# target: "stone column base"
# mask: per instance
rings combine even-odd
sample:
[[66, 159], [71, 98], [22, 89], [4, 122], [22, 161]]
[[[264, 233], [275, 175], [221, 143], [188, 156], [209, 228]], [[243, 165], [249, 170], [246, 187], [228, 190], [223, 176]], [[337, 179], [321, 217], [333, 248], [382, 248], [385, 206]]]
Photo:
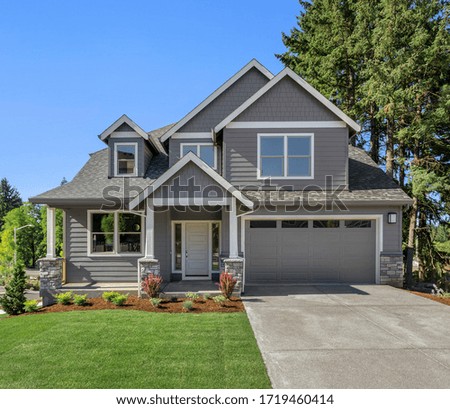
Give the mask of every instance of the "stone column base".
[[55, 303], [55, 295], [62, 286], [62, 280], [63, 258], [43, 258], [36, 261], [39, 269], [40, 285], [40, 295], [42, 298], [42, 302], [43, 306], [47, 306]]
[[237, 281], [233, 294], [240, 296], [242, 292], [243, 288], [243, 284], [244, 262], [244, 258], [238, 257], [234, 258], [227, 258], [223, 260], [225, 268], [225, 272], [231, 274]]
[[403, 287], [403, 277], [404, 273], [403, 266], [403, 257], [402, 253], [382, 253], [380, 256], [380, 284], [385, 284], [400, 288]]
[[152, 274], [156, 275], [160, 275], [160, 264], [159, 260], [151, 258], [142, 258], [138, 260], [138, 296], [141, 297], [142, 295], [142, 282], [148, 275]]

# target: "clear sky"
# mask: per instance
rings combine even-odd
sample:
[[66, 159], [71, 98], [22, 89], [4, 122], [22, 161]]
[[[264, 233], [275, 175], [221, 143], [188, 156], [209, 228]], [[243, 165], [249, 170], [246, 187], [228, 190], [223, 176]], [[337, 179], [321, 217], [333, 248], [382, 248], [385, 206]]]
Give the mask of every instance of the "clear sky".
[[70, 180], [88, 159], [88, 154], [106, 146], [96, 137], [124, 112], [148, 131], [179, 120], [251, 59], [256, 58], [275, 74], [283, 68], [273, 54], [285, 51], [280, 35], [295, 26], [300, 7], [297, 0], [158, 0], [111, 0], [33, 1], [1, 1], [0, 45], [0, 177], [6, 177], [19, 191], [24, 199], [59, 185], [63, 177]]

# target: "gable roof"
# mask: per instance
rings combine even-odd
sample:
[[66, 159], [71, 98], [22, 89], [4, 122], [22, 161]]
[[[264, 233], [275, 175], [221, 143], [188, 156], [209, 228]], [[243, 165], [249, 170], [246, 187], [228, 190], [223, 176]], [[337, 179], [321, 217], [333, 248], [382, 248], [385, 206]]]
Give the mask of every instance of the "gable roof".
[[160, 187], [189, 163], [193, 163], [197, 166], [215, 181], [219, 185], [221, 186], [233, 196], [246, 206], [251, 209], [253, 208], [253, 202], [246, 198], [243, 194], [209, 166], [196, 155], [190, 151], [188, 154], [184, 156], [179, 160], [162, 175], [152, 183], [152, 185], [145, 188], [144, 192], [140, 194], [131, 201], [129, 206], [131, 210], [139, 206], [139, 204]]
[[256, 101], [264, 95], [285, 77], [289, 77], [320, 102], [331, 111], [351, 128], [357, 132], [361, 130], [360, 126], [343, 112], [335, 105], [331, 102], [318, 91], [293, 71], [289, 68], [285, 68], [258, 91], [228, 116], [214, 128], [214, 132], [218, 133]]
[[249, 71], [253, 68], [256, 68], [258, 70], [270, 80], [274, 77], [272, 73], [260, 63], [256, 59], [252, 59], [252, 60], [215, 91], [196, 107], [165, 133], [160, 138], [161, 142], [164, 142], [180, 129], [220, 95], [229, 88]]

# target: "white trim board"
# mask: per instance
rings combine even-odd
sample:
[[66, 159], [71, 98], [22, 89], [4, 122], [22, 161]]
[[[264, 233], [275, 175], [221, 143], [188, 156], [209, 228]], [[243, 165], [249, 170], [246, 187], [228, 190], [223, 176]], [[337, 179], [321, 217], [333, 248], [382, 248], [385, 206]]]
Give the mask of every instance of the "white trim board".
[[208, 139], [212, 141], [213, 141], [213, 137], [212, 132], [178, 132], [173, 134], [172, 139], [182, 140], [183, 139]]
[[226, 128], [233, 129], [252, 129], [263, 128], [261, 129], [270, 128], [294, 129], [296, 128], [344, 128], [348, 125], [343, 121], [259, 121], [249, 122], [244, 121], [240, 122], [231, 122], [225, 126]]
[[163, 135], [160, 137], [161, 142], [165, 142], [169, 138], [196, 115], [232, 85], [249, 71], [253, 68], [257, 69], [270, 80], [274, 77], [272, 73], [260, 63], [255, 59], [253, 59], [209, 96]]
[[[245, 259], [245, 225], [247, 220], [266, 220], [264, 219], [273, 220], [326, 220], [330, 219], [339, 220], [375, 220], [375, 284], [381, 284], [380, 273], [380, 254], [384, 251], [383, 234], [383, 214], [362, 214], [340, 215], [333, 214], [321, 215], [254, 215], [241, 216], [241, 222], [244, 226], [241, 226], [241, 245], [241, 249]], [[243, 281], [245, 282], [245, 277]]]
[[360, 132], [361, 128], [358, 124], [349, 117], [314, 88], [289, 68], [285, 68], [239, 107], [228, 116], [214, 128], [214, 132], [218, 133], [256, 101], [266, 93], [282, 79], [288, 76], [330, 110], [350, 127], [357, 132]]
[[198, 166], [202, 170], [226, 190], [233, 196], [246, 206], [252, 209], [255, 204], [247, 198], [237, 189], [193, 153], [190, 152], [182, 158], [166, 171], [165, 173], [155, 180], [153, 184], [148, 187], [131, 201], [129, 205], [130, 210], [134, 209], [144, 200], [155, 191], [163, 184], [172, 177], [186, 165], [191, 162]]

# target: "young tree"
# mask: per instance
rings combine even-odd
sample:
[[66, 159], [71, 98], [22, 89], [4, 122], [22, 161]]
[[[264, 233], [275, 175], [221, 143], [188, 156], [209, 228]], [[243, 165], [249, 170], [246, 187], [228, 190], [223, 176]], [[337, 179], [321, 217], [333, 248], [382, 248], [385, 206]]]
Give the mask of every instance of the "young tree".
[[17, 189], [10, 185], [10, 184], [6, 178], [0, 179], [0, 231], [3, 226], [3, 220], [7, 213], [13, 209], [22, 206], [22, 201], [18, 192]]
[[26, 286], [26, 275], [24, 269], [22, 265], [17, 264], [14, 269], [12, 278], [9, 283], [5, 287], [5, 295], [0, 298], [0, 305], [4, 311], [8, 314], [12, 315], [16, 315], [20, 314], [24, 312], [24, 304], [26, 300], [25, 294]]

